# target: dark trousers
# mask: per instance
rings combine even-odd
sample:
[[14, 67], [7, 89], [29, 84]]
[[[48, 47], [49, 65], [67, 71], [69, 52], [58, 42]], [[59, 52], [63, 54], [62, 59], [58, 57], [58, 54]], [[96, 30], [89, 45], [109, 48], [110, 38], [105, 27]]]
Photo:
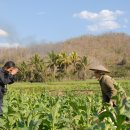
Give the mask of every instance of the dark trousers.
[[0, 115], [2, 115], [3, 111], [2, 110], [3, 100], [4, 92], [3, 94], [3, 89], [4, 88], [0, 87]]
[[3, 99], [4, 98], [0, 98], [0, 114], [1, 116], [3, 112], [2, 111]]

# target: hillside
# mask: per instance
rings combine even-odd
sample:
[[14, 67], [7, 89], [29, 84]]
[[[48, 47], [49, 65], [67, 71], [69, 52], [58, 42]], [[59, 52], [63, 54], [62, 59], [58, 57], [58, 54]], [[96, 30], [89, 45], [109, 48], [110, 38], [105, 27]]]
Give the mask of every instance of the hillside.
[[63, 46], [64, 50], [68, 50], [70, 51], [74, 50], [80, 55], [85, 55], [93, 59], [95, 59], [100, 62], [107, 63], [107, 64], [116, 63], [125, 58], [129, 60], [130, 58], [130, 36], [123, 34], [119, 33], [115, 34], [116, 33], [109, 33], [111, 34], [106, 34], [99, 36], [84, 36], [74, 39], [69, 40], [65, 42]]
[[64, 51], [68, 52], [75, 51], [81, 56], [83, 56], [84, 55], [89, 57], [89, 59], [95, 61], [107, 64], [111, 64], [120, 62], [123, 58], [127, 59], [128, 62], [130, 59], [130, 36], [127, 35], [122, 33], [108, 33], [110, 34], [105, 34], [97, 36], [88, 35], [75, 38], [59, 43], [51, 44], [44, 44], [46, 43], [31, 45], [27, 47], [9, 48], [0, 48], [0, 62], [1, 64], [10, 59], [17, 61], [15, 62], [20, 62], [27, 59], [36, 53], [40, 54], [41, 56], [45, 56], [46, 54], [52, 50], [56, 51], [57, 52]]

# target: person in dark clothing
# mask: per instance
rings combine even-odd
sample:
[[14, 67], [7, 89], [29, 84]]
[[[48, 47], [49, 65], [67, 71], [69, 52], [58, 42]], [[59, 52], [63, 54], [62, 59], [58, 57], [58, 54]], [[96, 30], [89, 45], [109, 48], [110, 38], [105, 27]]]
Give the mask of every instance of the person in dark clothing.
[[3, 97], [7, 90], [7, 84], [11, 84], [14, 83], [15, 79], [15, 75], [17, 74], [18, 70], [18, 68], [16, 67], [14, 62], [13, 61], [10, 61], [6, 62], [4, 66], [1, 68], [0, 69], [0, 115], [1, 117], [3, 112], [2, 111]]

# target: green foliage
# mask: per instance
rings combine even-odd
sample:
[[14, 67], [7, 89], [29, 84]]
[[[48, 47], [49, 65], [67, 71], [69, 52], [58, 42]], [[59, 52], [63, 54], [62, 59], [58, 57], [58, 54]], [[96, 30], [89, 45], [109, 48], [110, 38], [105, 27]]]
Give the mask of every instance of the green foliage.
[[[109, 106], [109, 104], [104, 104], [105, 110], [99, 114], [100, 108], [102, 107], [101, 94], [93, 94], [89, 93], [85, 94], [74, 94], [73, 91], [68, 91], [61, 96], [50, 95], [49, 90], [54, 89], [61, 90], [65, 88], [68, 90], [69, 86], [72, 90], [75, 84], [80, 87], [80, 90], [83, 85], [88, 85], [88, 91], [93, 86], [97, 87], [96, 81], [88, 81], [87, 83], [82, 81], [72, 82], [51, 82], [46, 84], [38, 83], [30, 84], [24, 83], [22, 87], [17, 83], [15, 87], [11, 86], [8, 92], [4, 98], [3, 115], [0, 119], [0, 129], [3, 130], [75, 130], [114, 130], [127, 130], [130, 128], [130, 124], [126, 121], [126, 117], [130, 116], [129, 110], [130, 106], [129, 102], [127, 102], [127, 110], [122, 104], [122, 97], [121, 99], [123, 93], [119, 92], [117, 96], [113, 97], [117, 103], [117, 107], [114, 108]], [[34, 88], [40, 89], [38, 91], [34, 90]], [[48, 88], [50, 84], [53, 88]], [[118, 89], [121, 87], [117, 85]], [[97, 89], [95, 93], [98, 93]], [[27, 85], [32, 85], [30, 87]]]
[[127, 69], [127, 66], [114, 66], [116, 67], [112, 67], [111, 71], [111, 75], [114, 77], [127, 77], [127, 74], [129, 69]]
[[126, 101], [125, 97], [126, 99], [126, 95], [125, 92], [120, 85], [116, 83], [115, 85], [117, 89], [117, 95], [112, 98], [116, 101], [116, 106], [114, 107], [112, 107], [108, 104], [104, 104], [104, 108], [105, 108], [103, 112], [99, 114], [99, 118], [100, 120], [105, 122], [105, 123], [109, 122], [107, 123], [111, 124], [109, 128], [110, 130], [111, 126], [111, 125], [115, 127], [116, 130], [127, 130], [125, 129], [130, 128], [130, 124], [126, 121], [126, 118], [129, 118], [128, 112], [130, 109], [130, 107], [127, 106], [127, 109], [126, 107], [127, 103], [126, 105], [127, 101], [124, 102], [125, 99]]
[[18, 80], [23, 81], [37, 82], [41, 82], [46, 81], [46, 67], [43, 59], [37, 54], [36, 53], [33, 57], [32, 56], [28, 62], [22, 62], [19, 66], [20, 71], [19, 72], [17, 78], [18, 76]]
[[[53, 130], [68, 129], [72, 129], [85, 130], [85, 129], [90, 127], [94, 122], [97, 116], [98, 109], [100, 106], [100, 99], [98, 96], [94, 96], [90, 97], [84, 96], [75, 97], [75, 95], [71, 94], [66, 95], [62, 97], [58, 97], [50, 96], [46, 93], [40, 94], [33, 93], [29, 94], [25, 93], [26, 92], [22, 93], [19, 91], [11, 91], [5, 96], [3, 111], [4, 113], [2, 118], [0, 118], [1, 123], [0, 126], [3, 129], [7, 130], [7, 129], [11, 130], [22, 129], [37, 130], [48, 129]], [[95, 104], [94, 106], [92, 105]]]
[[30, 58], [28, 62], [23, 62], [19, 65], [20, 71], [18, 75], [18, 80], [21, 81], [41, 82], [50, 81], [51, 81], [67, 79], [69, 80], [74, 79], [85, 79], [86, 75], [86, 67], [88, 62], [87, 61], [87, 56], [81, 57], [80, 58], [76, 52], [73, 52], [69, 54], [65, 53], [67, 52], [62, 52], [58, 54], [57, 54], [53, 51], [47, 54], [49, 55], [45, 58], [44, 59], [42, 58], [37, 54]]

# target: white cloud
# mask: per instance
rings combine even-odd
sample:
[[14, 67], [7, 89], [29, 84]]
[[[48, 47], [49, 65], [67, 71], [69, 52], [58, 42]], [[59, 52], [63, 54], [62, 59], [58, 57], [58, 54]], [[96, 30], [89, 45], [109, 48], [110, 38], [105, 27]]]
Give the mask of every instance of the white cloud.
[[123, 15], [124, 12], [119, 10], [114, 11], [106, 10], [102, 10], [98, 13], [86, 11], [82, 11], [79, 13], [74, 14], [74, 15], [72, 16], [77, 17], [81, 19], [84, 19], [90, 22], [93, 22], [91, 23], [87, 26], [87, 30], [88, 29], [91, 31], [97, 31], [101, 30], [99, 31], [104, 30], [104, 31], [107, 30], [112, 30], [116, 29], [121, 28], [121, 27], [117, 20], [119, 16]]
[[74, 14], [73, 16], [76, 17], [78, 17], [82, 19], [92, 20], [97, 18], [98, 16], [98, 14], [96, 13], [94, 13], [86, 11], [83, 11], [78, 14]]
[[8, 36], [8, 33], [2, 29], [0, 29], [0, 37], [4, 37]]
[[120, 26], [117, 22], [113, 21], [105, 21], [101, 23], [100, 22], [100, 26], [104, 28], [105, 29], [111, 29], [112, 30], [113, 29], [120, 28]]
[[114, 12], [107, 10], [103, 10], [99, 12], [99, 18], [101, 18], [101, 20], [116, 20], [118, 16], [122, 15], [124, 13], [121, 11], [117, 10]]
[[77, 17], [88, 20], [100, 20], [98, 19], [103, 20], [115, 20], [118, 16], [123, 14], [123, 12], [119, 10], [117, 10], [114, 12], [113, 12], [109, 10], [101, 10], [99, 13], [95, 13], [87, 11], [82, 11], [79, 13], [74, 14], [74, 15], [72, 16]]
[[0, 47], [9, 48], [16, 48], [20, 46], [20, 44], [18, 43], [0, 43]]
[[94, 32], [99, 30], [100, 28], [100, 31], [109, 30], [107, 29], [111, 30], [115, 29], [120, 28], [120, 25], [117, 23], [113, 21], [105, 21], [97, 24], [89, 25], [87, 27], [89, 30]]
[[102, 10], [99, 14], [99, 18], [101, 18], [101, 20], [107, 20], [105, 21], [110, 20], [115, 20], [116, 18], [116, 12], [115, 15], [112, 11], [106, 10]]

